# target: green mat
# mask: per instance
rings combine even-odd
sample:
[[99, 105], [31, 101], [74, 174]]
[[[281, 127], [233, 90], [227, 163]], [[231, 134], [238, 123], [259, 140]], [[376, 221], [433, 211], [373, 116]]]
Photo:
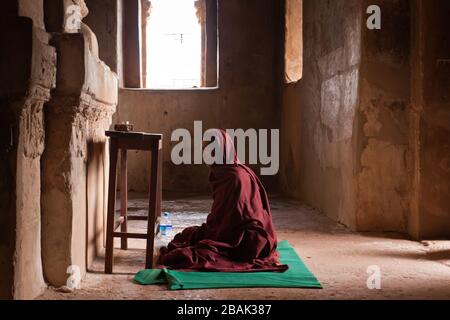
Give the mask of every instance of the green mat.
[[221, 272], [184, 272], [165, 269], [150, 269], [142, 270], [135, 275], [134, 280], [138, 283], [143, 285], [162, 284], [167, 283], [170, 290], [202, 289], [223, 288], [260, 287], [295, 288], [323, 288], [316, 278], [307, 268], [296, 253], [293, 247], [286, 241], [281, 241], [278, 245], [281, 263], [289, 265], [289, 269], [285, 272], [281, 273], [277, 272], [249, 272], [243, 273]]

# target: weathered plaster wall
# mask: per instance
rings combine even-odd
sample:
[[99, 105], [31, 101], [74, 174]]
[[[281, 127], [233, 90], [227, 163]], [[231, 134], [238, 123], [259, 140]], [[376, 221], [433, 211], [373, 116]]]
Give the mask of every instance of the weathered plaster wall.
[[86, 4], [89, 9], [89, 14], [83, 21], [90, 27], [97, 37], [100, 50], [99, 51], [99, 58], [115, 72], [117, 73], [119, 61], [118, 60], [119, 55], [118, 52], [119, 47], [117, 46], [118, 26], [119, 20], [117, 19], [119, 0], [86, 0]]
[[379, 0], [363, 2], [363, 8], [376, 4], [381, 8], [382, 16], [381, 30], [369, 30], [366, 26], [362, 28], [363, 41], [360, 77], [360, 102], [357, 127], [356, 162], [357, 187], [356, 228], [362, 231], [384, 230], [405, 232], [409, 213], [410, 189], [408, 176], [410, 172], [408, 164], [408, 143], [410, 96], [410, 0]]
[[[174, 166], [170, 160], [170, 137], [173, 130], [179, 128], [193, 129], [193, 120], [202, 120], [205, 128], [213, 127], [236, 128], [279, 128], [278, 109], [276, 102], [276, 84], [274, 80], [276, 65], [275, 55], [277, 36], [277, 2], [270, 0], [219, 0], [219, 89], [166, 91], [134, 90], [124, 89], [120, 90], [118, 111], [115, 116], [115, 122], [129, 121], [135, 125], [135, 129], [140, 131], [159, 132], [164, 133], [164, 165], [163, 188], [167, 190], [180, 190], [184, 191], [207, 190], [207, 167], [199, 165]], [[131, 154], [129, 161], [129, 187], [137, 191], [148, 190], [149, 161], [148, 155], [139, 155]], [[274, 185], [275, 177], [269, 177], [265, 182]]]
[[281, 157], [281, 187], [286, 194], [301, 199], [318, 208], [334, 219], [354, 227], [356, 223], [354, 214], [356, 195], [354, 173], [356, 159], [354, 157], [355, 125], [357, 118], [360, 69], [361, 29], [361, 1], [337, 0], [333, 1], [317, 0], [305, 0], [303, 5], [304, 33], [304, 62], [303, 79], [296, 84], [283, 85], [281, 126], [282, 134]]
[[[297, 84], [283, 87], [282, 138], [290, 144], [282, 145], [282, 162], [281, 185], [284, 191], [317, 207], [333, 218], [359, 231], [390, 231], [407, 232], [416, 239], [449, 236], [449, 180], [450, 121], [449, 116], [449, 62], [450, 52], [447, 32], [449, 25], [444, 12], [448, 12], [449, 4], [444, 1], [439, 2], [398, 0], [378, 0], [374, 1], [305, 1], [304, 8], [305, 65], [304, 78]], [[369, 30], [366, 26], [366, 7], [375, 4], [381, 8], [382, 16], [381, 30]]]
[[[302, 199], [325, 212], [329, 216], [357, 230], [366, 231], [382, 230], [387, 231], [406, 231], [409, 212], [409, 193], [408, 138], [409, 126], [408, 115], [410, 104], [410, 15], [409, 0], [391, 1], [306, 1], [304, 5], [305, 68], [304, 77], [297, 85], [285, 86], [283, 96], [282, 127], [284, 139], [292, 139], [290, 145], [285, 145], [282, 152], [282, 187], [288, 194]], [[366, 26], [366, 8], [373, 4], [379, 5], [382, 12], [382, 30], [369, 30]]]
[[413, 25], [412, 62], [412, 106], [410, 116], [410, 135], [411, 155], [413, 172], [412, 183], [411, 217], [408, 226], [408, 230], [412, 236], [419, 239], [449, 237], [450, 233], [450, 41], [449, 37], [450, 21], [447, 16], [450, 11], [450, 2], [444, 0], [432, 1], [417, 0], [412, 2], [414, 16]]

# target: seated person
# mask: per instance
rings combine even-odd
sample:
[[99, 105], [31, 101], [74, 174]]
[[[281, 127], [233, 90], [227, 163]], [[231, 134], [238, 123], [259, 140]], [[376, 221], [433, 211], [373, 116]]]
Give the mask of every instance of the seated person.
[[[183, 270], [237, 272], [252, 271], [285, 271], [289, 267], [279, 263], [277, 250], [277, 241], [273, 225], [268, 198], [264, 187], [254, 172], [238, 160], [232, 139], [224, 130], [215, 129], [214, 134], [216, 146], [223, 150], [224, 161], [210, 165], [209, 182], [213, 192], [213, 205], [206, 222], [202, 226], [189, 227], [174, 237], [167, 247], [162, 248], [159, 263], [167, 268]], [[226, 157], [231, 155], [231, 161], [226, 161]]]

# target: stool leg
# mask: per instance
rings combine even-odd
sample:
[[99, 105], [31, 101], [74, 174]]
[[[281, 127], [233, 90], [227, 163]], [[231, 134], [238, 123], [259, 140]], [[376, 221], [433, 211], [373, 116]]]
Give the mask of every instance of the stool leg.
[[[158, 167], [158, 175], [157, 194], [157, 218], [161, 218], [162, 210], [162, 174], [163, 156], [162, 149], [160, 149], [159, 152], [158, 158], [158, 162], [159, 166]], [[162, 140], [160, 141], [161, 145], [162, 145]]]
[[111, 274], [113, 267], [113, 254], [114, 236], [113, 238], [115, 219], [115, 207], [116, 195], [117, 177], [116, 173], [118, 152], [117, 143], [115, 139], [110, 139], [110, 165], [109, 182], [108, 201], [107, 224], [107, 237], [106, 241], [105, 264], [105, 273]]
[[[127, 183], [127, 149], [121, 149], [121, 174], [120, 172], [121, 180], [121, 190], [120, 194], [121, 196], [121, 215], [124, 220], [121, 226], [121, 232], [127, 233], [127, 205], [128, 199], [127, 194], [128, 190]], [[121, 239], [121, 250], [127, 250], [128, 246], [128, 239], [125, 235]]]
[[158, 191], [159, 180], [160, 174], [158, 174], [159, 169], [160, 165], [162, 142], [160, 141], [156, 141], [151, 152], [151, 166], [150, 189], [149, 204], [148, 223], [147, 236], [146, 259], [146, 269], [151, 269], [153, 266], [154, 238], [155, 238], [155, 223], [156, 217], [160, 215], [157, 213], [158, 207], [158, 200], [157, 200], [159, 192]]

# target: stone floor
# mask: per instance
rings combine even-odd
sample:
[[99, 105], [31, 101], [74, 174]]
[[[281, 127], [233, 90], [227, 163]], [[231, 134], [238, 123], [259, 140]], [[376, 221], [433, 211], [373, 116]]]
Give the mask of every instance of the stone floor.
[[[353, 233], [313, 209], [294, 201], [272, 197], [272, 205], [273, 217], [279, 240], [286, 239], [292, 244], [305, 263], [324, 286], [323, 290], [309, 289], [251, 289], [226, 289], [210, 290], [170, 291], [164, 286], [141, 286], [133, 282], [133, 275], [144, 266], [144, 240], [131, 240], [129, 251], [115, 250], [115, 266], [113, 275], [103, 275], [103, 258], [99, 257], [83, 281], [80, 289], [73, 293], [62, 293], [50, 288], [38, 299], [208, 299], [396, 299], [450, 299], [450, 241], [415, 242], [395, 234]], [[171, 218], [177, 232], [187, 226], [201, 224], [206, 218], [211, 202], [207, 197], [179, 197], [164, 201], [164, 211], [171, 211]], [[368, 290], [366, 282], [368, 277], [367, 268], [373, 265], [379, 266], [382, 276], [380, 290]], [[141, 215], [145, 212], [146, 200], [136, 195], [130, 202], [130, 210]], [[132, 231], [139, 231], [146, 227], [144, 222], [133, 222]], [[119, 247], [118, 239], [115, 248]]]

